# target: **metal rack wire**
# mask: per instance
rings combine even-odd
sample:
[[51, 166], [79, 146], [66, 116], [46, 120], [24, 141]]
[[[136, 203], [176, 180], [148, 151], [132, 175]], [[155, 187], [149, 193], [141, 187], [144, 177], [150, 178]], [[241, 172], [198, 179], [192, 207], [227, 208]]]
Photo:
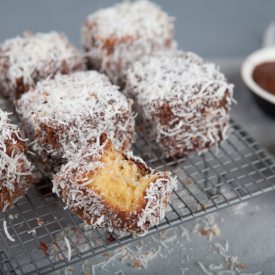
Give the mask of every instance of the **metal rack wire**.
[[[180, 183], [177, 191], [173, 193], [171, 203], [168, 208], [165, 219], [157, 226], [150, 229], [149, 235], [159, 231], [196, 218], [275, 189], [275, 158], [267, 152], [260, 146], [238, 125], [233, 121], [231, 121], [232, 130], [227, 141], [222, 144], [216, 152], [214, 147], [201, 155], [194, 154], [186, 158], [165, 158], [153, 140], [148, 140], [143, 135], [139, 135], [134, 149], [149, 165], [159, 169], [170, 169], [178, 178]], [[134, 241], [142, 237], [134, 237], [129, 235], [119, 236], [115, 234], [110, 235], [102, 230], [93, 230], [68, 211], [63, 209], [64, 206], [58, 198], [52, 195], [50, 183], [43, 181], [31, 189], [25, 197], [17, 202], [14, 208], [0, 215], [0, 273], [7, 274], [44, 274], [65, 267], [69, 265]], [[12, 242], [8, 240], [4, 232], [3, 221], [7, 221], [7, 229], [16, 241]], [[69, 240], [72, 250], [72, 256], [70, 261], [67, 260], [67, 249], [64, 237]]]

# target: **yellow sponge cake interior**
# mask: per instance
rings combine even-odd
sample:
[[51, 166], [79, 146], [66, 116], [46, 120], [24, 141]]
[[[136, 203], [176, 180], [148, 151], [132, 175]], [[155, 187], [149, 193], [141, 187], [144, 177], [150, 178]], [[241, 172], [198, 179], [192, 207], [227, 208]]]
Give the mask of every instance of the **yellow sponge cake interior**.
[[103, 167], [92, 173], [88, 176], [90, 183], [86, 186], [96, 192], [108, 205], [120, 211], [131, 212], [141, 209], [144, 205], [144, 200], [145, 192], [150, 183], [156, 181], [156, 175], [150, 175], [142, 163], [136, 163], [132, 160], [128, 160], [123, 154], [112, 146], [106, 146], [100, 161], [103, 163]]

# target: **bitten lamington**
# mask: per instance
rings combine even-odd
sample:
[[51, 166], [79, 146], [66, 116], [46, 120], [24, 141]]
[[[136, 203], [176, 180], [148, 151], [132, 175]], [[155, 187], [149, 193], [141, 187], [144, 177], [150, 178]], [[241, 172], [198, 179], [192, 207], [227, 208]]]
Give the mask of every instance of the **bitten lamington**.
[[27, 147], [20, 135], [20, 131], [16, 125], [10, 123], [7, 113], [0, 110], [0, 210], [5, 211], [9, 207], [13, 205], [16, 201], [26, 193], [32, 182], [32, 173], [33, 167], [31, 163], [27, 157]]
[[64, 74], [68, 74], [74, 71], [83, 70], [85, 67], [80, 53], [68, 40], [65, 35], [54, 32], [48, 33], [35, 33], [37, 34], [26, 33], [22, 36], [20, 36], [7, 40], [0, 45], [0, 89], [3, 94], [10, 97], [14, 101], [36, 84], [40, 80], [51, 77], [58, 73]]
[[161, 172], [150, 169], [146, 165], [140, 158], [135, 157], [130, 153], [125, 154], [115, 148], [109, 140], [103, 142], [99, 138], [99, 142], [81, 150], [76, 157], [63, 166], [59, 172], [54, 176], [53, 185], [53, 191], [57, 193], [71, 210], [87, 223], [95, 227], [100, 227], [106, 229], [111, 232], [115, 230], [137, 234], [145, 234], [151, 226], [158, 224], [161, 219], [165, 217], [165, 209], [168, 204], [171, 192], [176, 188], [177, 182], [170, 172]]
[[130, 64], [145, 55], [158, 50], [170, 49], [175, 47], [175, 43], [173, 39], [174, 24], [173, 19], [169, 16], [156, 5], [148, 1], [143, 1], [124, 2], [109, 8], [102, 9], [88, 16], [82, 28], [82, 39], [84, 48], [87, 52], [88, 60], [91, 67], [107, 74], [107, 75], [113, 83], [123, 86], [125, 79], [125, 73]]
[[54, 79], [50, 79], [38, 82], [36, 87], [23, 95], [18, 102], [17, 110], [21, 118], [27, 136], [34, 141], [33, 150], [38, 154], [41, 168], [48, 174], [57, 170], [62, 159], [66, 161], [68, 159], [84, 145], [95, 142], [100, 134], [106, 133], [118, 148], [129, 149], [133, 141], [134, 133], [134, 116], [132, 112], [132, 101], [127, 99], [123, 94], [119, 92], [117, 87], [112, 85], [109, 81], [106, 76], [94, 71], [78, 72], [69, 75], [57, 75]]
[[153, 55], [145, 57], [135, 63], [128, 72], [127, 77], [126, 93], [134, 98], [138, 108], [144, 120], [150, 123], [157, 141], [165, 152], [167, 156], [183, 156], [193, 152], [197, 152], [214, 145], [218, 144], [226, 138], [229, 127], [229, 112], [231, 105], [233, 93], [233, 85], [227, 82], [225, 77], [214, 64], [205, 62], [198, 56], [192, 53], [179, 51], [172, 52], [160, 52]]

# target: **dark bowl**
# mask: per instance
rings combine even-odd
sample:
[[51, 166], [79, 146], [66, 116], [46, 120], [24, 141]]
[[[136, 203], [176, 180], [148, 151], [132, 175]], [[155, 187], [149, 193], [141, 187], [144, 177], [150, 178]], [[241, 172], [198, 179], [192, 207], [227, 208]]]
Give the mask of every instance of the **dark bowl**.
[[260, 97], [254, 93], [252, 93], [254, 98], [258, 105], [265, 113], [273, 118], [275, 118], [275, 105], [271, 103]]

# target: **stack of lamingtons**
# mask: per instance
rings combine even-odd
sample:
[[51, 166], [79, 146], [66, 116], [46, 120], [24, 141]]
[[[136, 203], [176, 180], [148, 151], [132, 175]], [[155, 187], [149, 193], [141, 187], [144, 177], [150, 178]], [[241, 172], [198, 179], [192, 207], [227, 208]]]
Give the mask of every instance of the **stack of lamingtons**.
[[167, 157], [177, 157], [204, 150], [212, 146], [220, 144], [227, 136], [229, 125], [229, 113], [232, 101], [233, 87], [215, 65], [204, 61], [194, 53], [178, 51], [173, 32], [174, 28], [173, 19], [154, 4], [148, 1], [124, 2], [113, 7], [97, 11], [88, 17], [82, 26], [83, 53], [76, 49], [64, 35], [55, 32], [34, 34], [28, 33], [6, 41], [0, 45], [0, 86], [2, 94], [13, 103], [21, 124], [22, 134], [28, 141], [22, 138], [17, 126], [10, 124], [6, 113], [0, 111], [0, 150], [1, 156], [0, 207], [4, 211], [26, 192], [32, 181], [33, 166], [28, 159], [28, 154], [35, 154], [34, 163], [46, 175], [52, 179], [54, 192], [64, 201], [69, 208], [88, 224], [111, 231], [116, 230], [139, 234], [145, 234], [150, 227], [158, 223], [165, 215], [165, 209], [169, 201], [171, 192], [177, 187], [177, 179], [168, 171], [157, 171], [148, 167], [142, 159], [133, 155], [131, 150], [135, 137], [135, 112], [139, 115], [143, 123], [150, 127], [151, 133]]

